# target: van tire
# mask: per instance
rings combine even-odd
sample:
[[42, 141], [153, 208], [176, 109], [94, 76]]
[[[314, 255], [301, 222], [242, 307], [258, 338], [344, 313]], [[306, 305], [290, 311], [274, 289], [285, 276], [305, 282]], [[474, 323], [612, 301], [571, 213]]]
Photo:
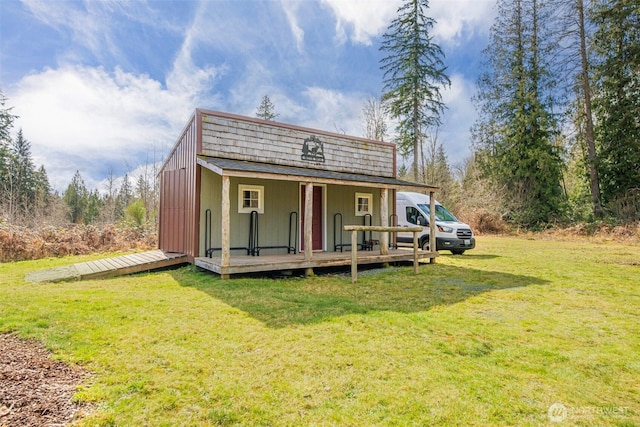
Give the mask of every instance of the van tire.
[[453, 255], [460, 255], [464, 254], [465, 250], [461, 249], [455, 249], [451, 250], [451, 252]]
[[428, 235], [421, 240], [420, 245], [421, 250], [428, 252], [430, 251], [429, 239]]

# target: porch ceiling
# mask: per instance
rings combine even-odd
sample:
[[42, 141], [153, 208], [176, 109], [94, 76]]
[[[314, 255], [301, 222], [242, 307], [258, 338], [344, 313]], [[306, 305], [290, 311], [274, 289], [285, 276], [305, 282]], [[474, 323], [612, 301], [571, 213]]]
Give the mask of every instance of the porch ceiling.
[[393, 178], [330, 171], [326, 170], [296, 167], [221, 158], [197, 155], [197, 163], [217, 174], [223, 176], [270, 179], [292, 181], [310, 181], [317, 183], [335, 184], [361, 186], [370, 186], [374, 185], [381, 188], [397, 189], [410, 187], [416, 189], [435, 191], [438, 187], [423, 184], [404, 181]]

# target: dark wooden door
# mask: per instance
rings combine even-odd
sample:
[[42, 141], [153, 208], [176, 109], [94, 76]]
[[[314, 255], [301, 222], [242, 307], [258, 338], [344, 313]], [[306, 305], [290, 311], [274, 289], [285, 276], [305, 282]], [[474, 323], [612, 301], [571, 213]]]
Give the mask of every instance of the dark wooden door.
[[164, 171], [161, 178], [163, 182], [161, 186], [163, 192], [161, 200], [161, 219], [159, 236], [159, 248], [169, 252], [175, 252], [188, 253], [185, 241], [185, 234], [186, 214], [185, 216], [186, 173], [184, 169]]
[[[323, 250], [323, 187], [318, 186], [314, 186], [313, 191], [313, 207], [312, 230], [312, 243], [313, 250]], [[305, 219], [304, 204], [306, 187], [302, 185], [301, 202], [301, 230], [300, 235], [302, 236], [301, 243], [301, 249], [304, 250], [304, 235]]]

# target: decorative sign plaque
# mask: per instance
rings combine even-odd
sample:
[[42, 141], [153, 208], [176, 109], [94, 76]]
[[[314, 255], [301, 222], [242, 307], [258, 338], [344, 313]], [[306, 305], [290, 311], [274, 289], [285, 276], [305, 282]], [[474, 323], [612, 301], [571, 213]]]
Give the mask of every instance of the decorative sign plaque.
[[319, 140], [316, 136], [310, 136], [304, 140], [301, 159], [307, 161], [324, 163], [325, 161], [323, 145], [323, 142]]

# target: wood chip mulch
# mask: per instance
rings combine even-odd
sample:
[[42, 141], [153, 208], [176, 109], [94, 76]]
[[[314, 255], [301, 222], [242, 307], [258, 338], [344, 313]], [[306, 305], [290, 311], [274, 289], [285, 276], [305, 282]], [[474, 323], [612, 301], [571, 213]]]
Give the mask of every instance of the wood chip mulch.
[[29, 426], [63, 426], [85, 414], [89, 407], [83, 404], [71, 401], [77, 386], [89, 378], [89, 373], [73, 366], [51, 359], [51, 353], [35, 340], [25, 340], [13, 334], [0, 334], [0, 427]]

